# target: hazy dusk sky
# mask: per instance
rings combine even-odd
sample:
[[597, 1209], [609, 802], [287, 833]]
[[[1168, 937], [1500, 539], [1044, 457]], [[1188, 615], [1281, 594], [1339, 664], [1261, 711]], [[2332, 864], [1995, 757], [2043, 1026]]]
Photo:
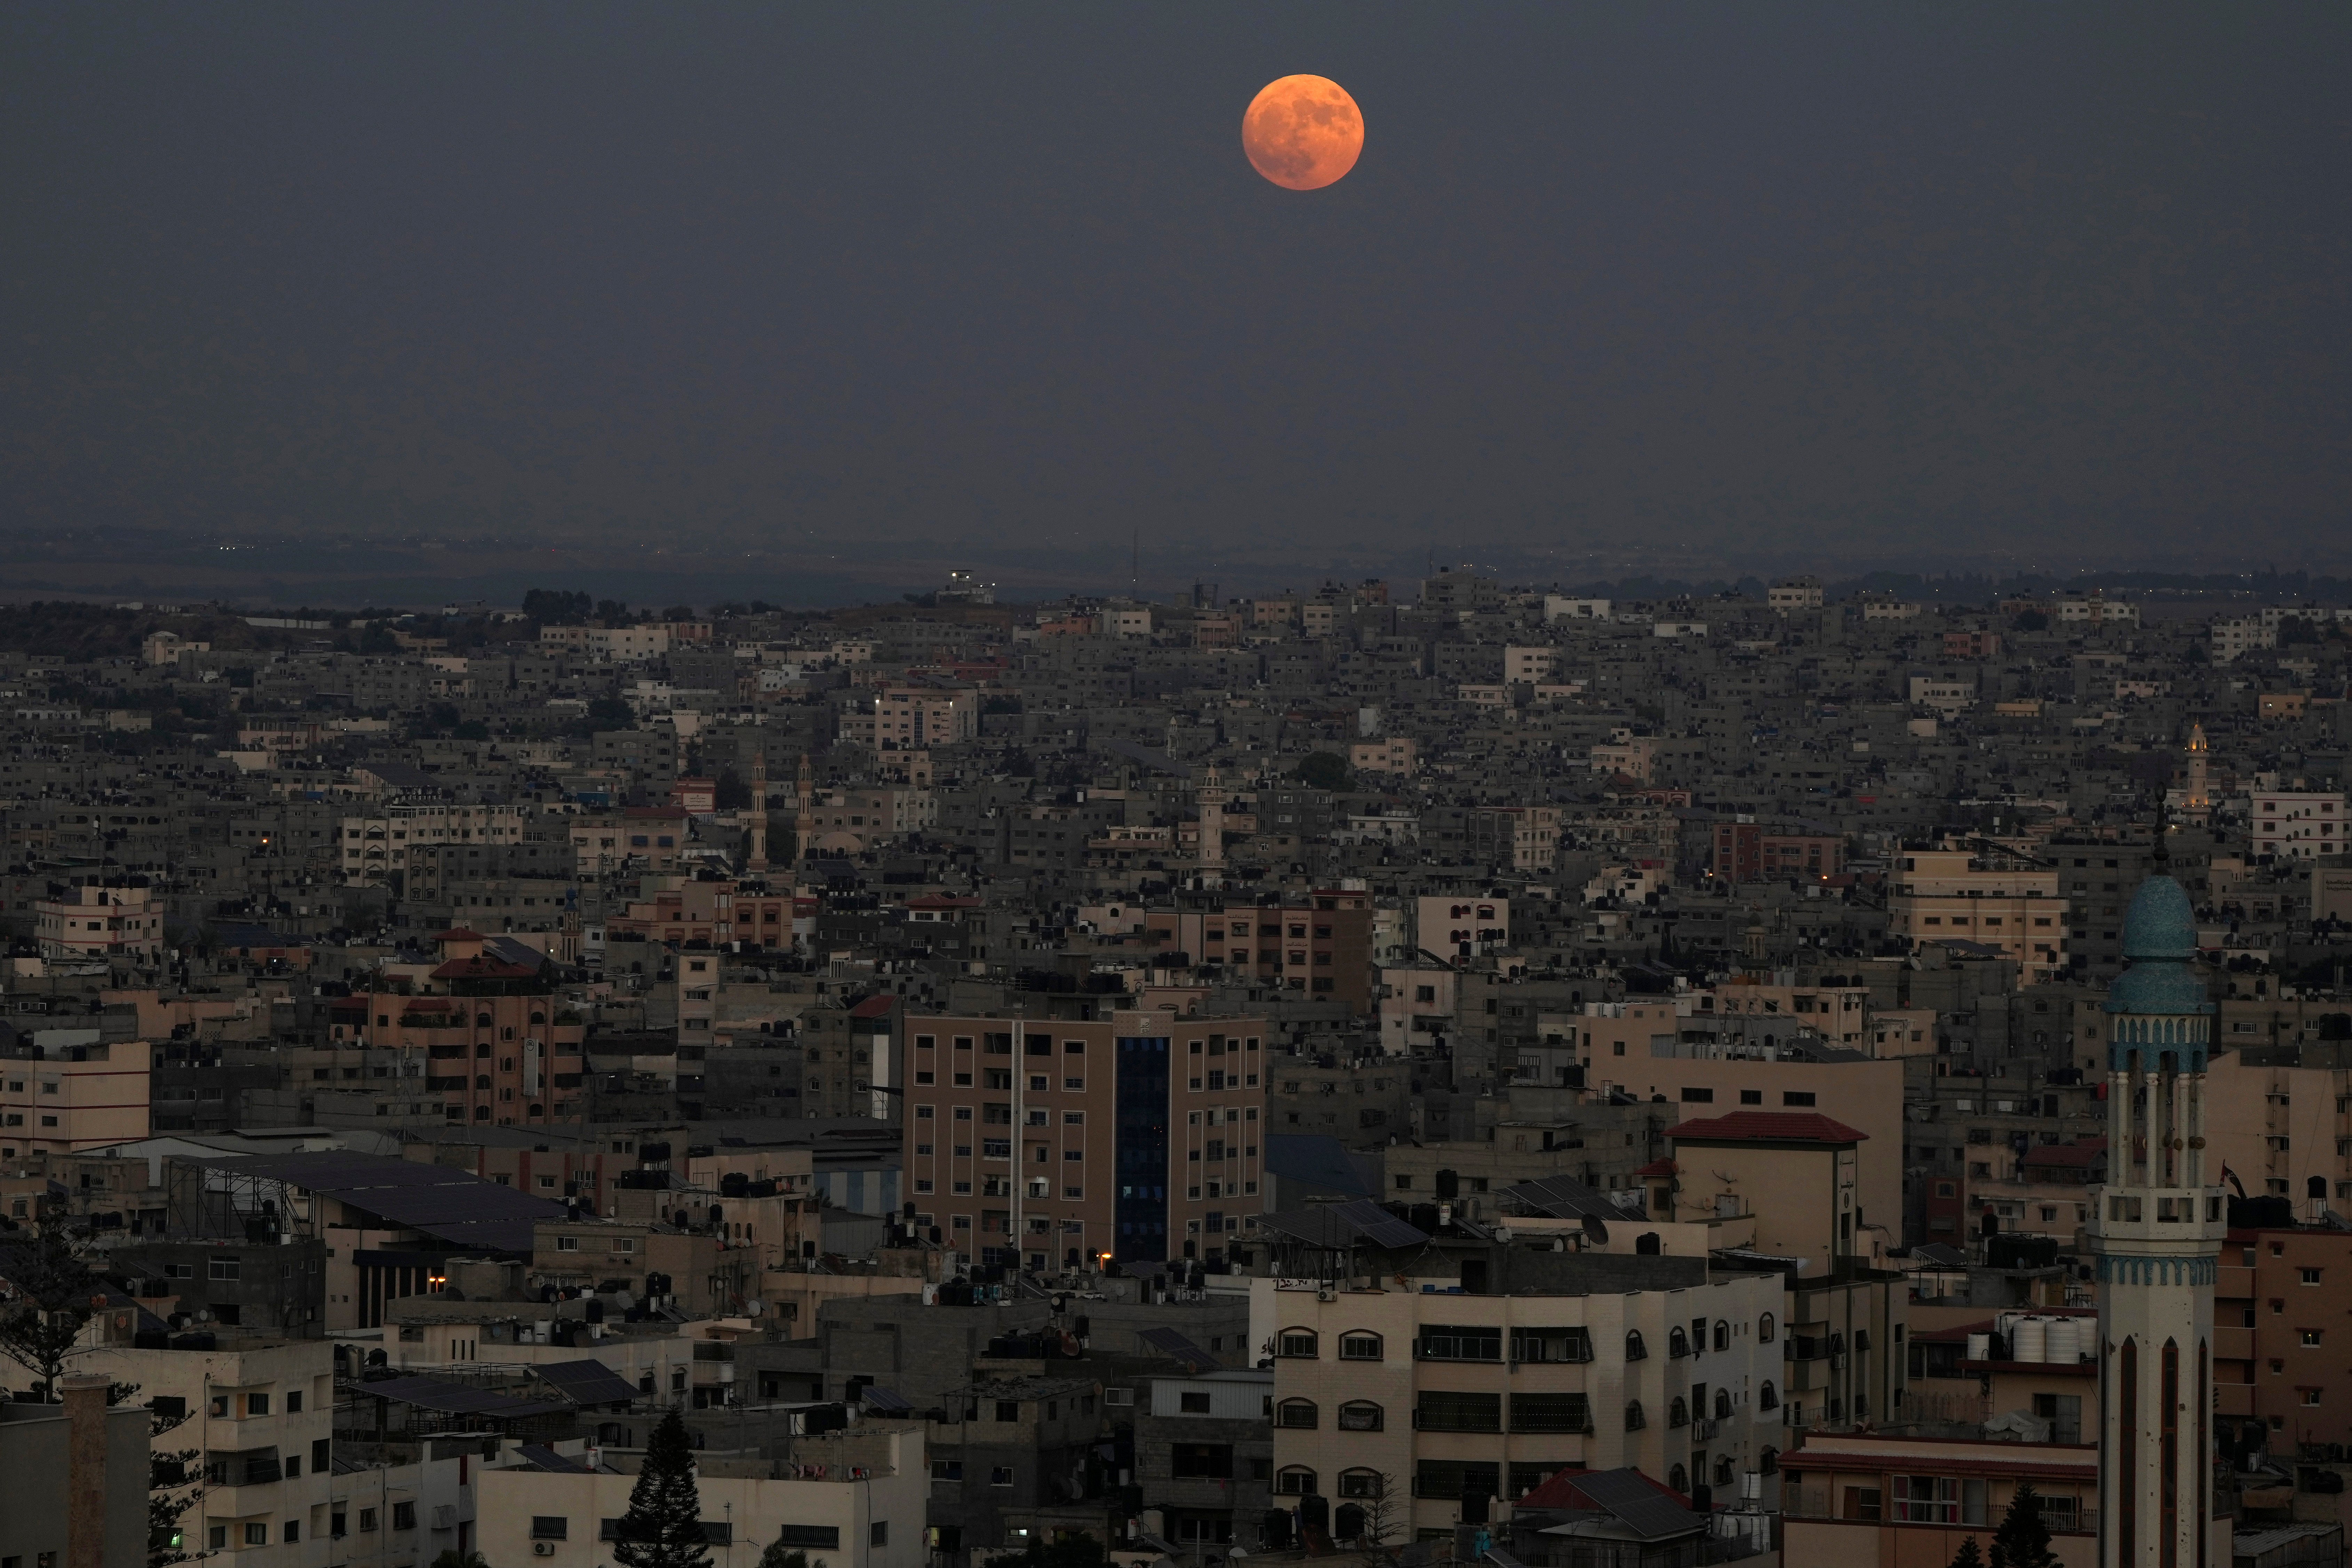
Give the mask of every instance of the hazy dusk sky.
[[[649, 530], [733, 546], [917, 545], [1020, 552], [1129, 542], [1431, 550], [1620, 542], [1753, 556], [2054, 551], [2078, 560], [2351, 560], [2352, 6], [2310, 5], [18, 5], [1, 11], [0, 532], [134, 524], [188, 531], [625, 539]], [[1239, 117], [1258, 87], [1291, 71], [1332, 77], [1362, 106], [1367, 143], [1353, 173], [1318, 193], [1277, 189], [1243, 157]]]

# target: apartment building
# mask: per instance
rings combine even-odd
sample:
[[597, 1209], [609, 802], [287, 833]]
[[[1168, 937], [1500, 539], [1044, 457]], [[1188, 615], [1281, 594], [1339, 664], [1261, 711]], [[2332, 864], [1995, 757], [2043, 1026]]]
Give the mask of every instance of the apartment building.
[[579, 1120], [582, 1110], [586, 1024], [561, 1009], [539, 955], [469, 931], [451, 930], [436, 938], [440, 960], [412, 990], [371, 993], [339, 1005], [360, 1045], [383, 1049], [424, 1048], [427, 1060], [424, 1091], [439, 1099], [446, 1121], [502, 1126]]
[[1777, 1274], [1712, 1271], [1706, 1258], [1558, 1252], [1548, 1237], [1537, 1248], [1505, 1245], [1465, 1260], [1465, 1277], [1397, 1282], [1361, 1279], [1332, 1288], [1255, 1280], [1254, 1315], [1269, 1321], [1275, 1364], [1273, 1485], [1277, 1503], [1311, 1495], [1358, 1507], [1386, 1496], [1404, 1540], [1444, 1530], [1480, 1511], [1479, 1498], [1517, 1499], [1562, 1469], [1634, 1467], [1698, 1500], [1732, 1493], [1742, 1472], [1771, 1474], [1783, 1443], [1781, 1288]]
[[1825, 589], [1817, 578], [1800, 576], [1774, 583], [1768, 589], [1768, 605], [1773, 612], [1785, 615], [1793, 611], [1821, 609], [1825, 604]]
[[905, 1022], [906, 1162], [918, 1221], [961, 1254], [984, 1265], [1014, 1264], [1035, 1270], [1095, 1268], [1107, 1254], [1126, 1262], [1183, 1258], [1223, 1261], [1238, 1240], [1244, 1215], [1261, 1210], [1266, 1026], [1262, 1019], [1122, 1012], [1097, 1021], [909, 1016]]
[[1773, 833], [1755, 822], [1733, 822], [1716, 825], [1709, 870], [1710, 876], [1737, 882], [1801, 878], [1817, 880], [1840, 874], [1844, 868], [1844, 839], [1835, 834]]
[[673, 634], [668, 626], [649, 625], [611, 627], [585, 626], [546, 626], [540, 628], [541, 647], [576, 653], [597, 662], [639, 662], [665, 655], [670, 648]]
[[1160, 1510], [1162, 1537], [1181, 1548], [1258, 1550], [1264, 1543], [1263, 1526], [1272, 1494], [1273, 1440], [1269, 1423], [1276, 1378], [1273, 1372], [1251, 1367], [1150, 1378], [1134, 1412], [1135, 1459], [1144, 1509]]
[[2019, 963], [2021, 984], [2032, 984], [2061, 979], [2067, 962], [2067, 900], [2060, 893], [2058, 868], [1998, 862], [1948, 845], [1940, 849], [1905, 849], [1891, 886], [1889, 931], [1916, 942], [1955, 939], [1990, 948]]
[[1370, 895], [1361, 890], [1326, 889], [1257, 904], [1229, 904], [1220, 911], [1146, 911], [1145, 928], [1201, 963], [1223, 964], [1278, 988], [1346, 1005], [1353, 1016], [1370, 1016], [1376, 1011], [1370, 940], [1375, 913]]
[[144, 965], [160, 962], [164, 944], [164, 904], [142, 880], [139, 885], [88, 883], [66, 889], [61, 896], [35, 901], [35, 933], [43, 957], [52, 959], [129, 960]]
[[[2040, 1501], [2042, 1522], [2051, 1530], [2050, 1549], [2062, 1568], [2095, 1568], [2100, 1561], [2098, 1531], [2099, 1456], [2096, 1445], [1918, 1436], [1852, 1431], [1813, 1432], [1783, 1458], [1782, 1505], [1785, 1560], [1825, 1568], [1884, 1568], [1884, 1564], [1947, 1563], [1967, 1537], [1977, 1536], [1985, 1550], [2020, 1486], [2031, 1485]], [[2221, 1555], [2228, 1554], [2228, 1536], [2221, 1532]]]
[[2276, 1227], [2230, 1231], [2219, 1263], [2214, 1302], [2214, 1385], [2216, 1422], [2226, 1436], [2247, 1422], [2262, 1429], [2272, 1452], [2295, 1452], [2297, 1446], [2352, 1443], [2352, 1378], [2343, 1365], [2344, 1342], [2352, 1338], [2341, 1300], [2352, 1283], [2352, 1233], [2332, 1228]]
[[110, 1342], [79, 1355], [75, 1368], [139, 1388], [139, 1397], [157, 1415], [187, 1417], [168, 1437], [172, 1447], [198, 1449], [205, 1484], [196, 1503], [182, 1520], [191, 1554], [234, 1553], [241, 1568], [325, 1568], [346, 1560], [339, 1521], [331, 1517], [335, 1483], [330, 1457], [335, 1401], [331, 1346], [328, 1341], [207, 1332], [175, 1336], [168, 1348]]
[[1402, 778], [1412, 778], [1417, 773], [1417, 742], [1409, 737], [1391, 737], [1384, 739], [1354, 742], [1349, 749], [1349, 765], [1355, 772], [1381, 773]]
[[[754, 1562], [771, 1546], [802, 1551], [843, 1568], [922, 1568], [928, 1474], [922, 1427], [910, 1424], [790, 1438], [788, 1460], [698, 1457], [695, 1468], [704, 1538], [722, 1560]], [[642, 1454], [606, 1450], [596, 1467], [571, 1455], [536, 1456], [509, 1444], [478, 1476], [479, 1547], [485, 1559], [499, 1564], [543, 1562], [554, 1568], [590, 1568], [611, 1561], [619, 1521], [626, 1513], [642, 1462]]]
[[531, 813], [516, 805], [394, 806], [381, 816], [343, 817], [339, 824], [341, 871], [346, 883], [382, 883], [406, 870], [408, 848], [426, 844], [517, 845], [524, 842]]
[[30, 1042], [0, 1049], [0, 1159], [40, 1154], [61, 1155], [144, 1139], [151, 1130], [151, 1046], [142, 1040], [101, 1042], [94, 1030], [37, 1030]]
[[2257, 790], [2252, 794], [2248, 836], [2252, 855], [2308, 860], [2352, 850], [2352, 824], [2347, 821], [2345, 792]]

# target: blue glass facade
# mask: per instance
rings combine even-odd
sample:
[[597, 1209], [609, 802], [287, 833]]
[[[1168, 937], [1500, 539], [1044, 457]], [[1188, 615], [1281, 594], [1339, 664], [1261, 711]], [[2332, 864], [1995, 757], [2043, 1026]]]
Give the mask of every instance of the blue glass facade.
[[1168, 1194], [1170, 1039], [1163, 1037], [1121, 1037], [1117, 1042], [1116, 1175], [1117, 1179], [1115, 1257], [1120, 1263], [1159, 1261], [1170, 1257]]

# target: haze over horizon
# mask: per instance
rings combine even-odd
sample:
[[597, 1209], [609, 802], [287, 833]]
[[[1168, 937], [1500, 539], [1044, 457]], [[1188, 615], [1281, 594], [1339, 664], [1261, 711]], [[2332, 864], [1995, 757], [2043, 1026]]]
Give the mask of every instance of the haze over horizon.
[[[0, 528], [32, 579], [104, 591], [236, 579], [235, 542], [259, 545], [289, 583], [527, 579], [536, 549], [557, 577], [644, 572], [651, 546], [695, 558], [699, 574], [818, 582], [838, 556], [839, 594], [923, 585], [942, 563], [1036, 580], [1225, 577], [1230, 587], [1492, 553], [1577, 579], [1689, 564], [1697, 577], [1808, 567], [2188, 568], [2352, 565], [2347, 190], [2341, 75], [2352, 19], [2340, 6], [1597, 11], [1348, 7], [857, 11], [408, 6], [378, 12], [268, 6], [18, 9], [0, 16], [0, 176], [17, 242], [0, 280]], [[1268, 79], [1297, 70], [1328, 75], [1363, 106], [1365, 153], [1337, 185], [1291, 193], [1256, 177], [1238, 144], [1241, 110]], [[426, 541], [497, 558], [479, 574], [427, 560]]]

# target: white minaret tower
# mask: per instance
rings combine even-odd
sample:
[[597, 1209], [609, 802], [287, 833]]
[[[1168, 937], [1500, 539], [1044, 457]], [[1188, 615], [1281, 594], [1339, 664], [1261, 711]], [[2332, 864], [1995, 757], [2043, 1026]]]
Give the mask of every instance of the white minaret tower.
[[2102, 1459], [2101, 1568], [2225, 1568], [2210, 1561], [2211, 1350], [2215, 1271], [2227, 1230], [2224, 1198], [2205, 1149], [2202, 1099], [2214, 1010], [2191, 966], [2196, 943], [2193, 911], [2184, 889], [2165, 872], [2159, 821], [2158, 872], [2139, 887], [2126, 915], [2124, 947], [2130, 966], [2108, 992], [2108, 1183], [2099, 1191], [2092, 1226], [2100, 1288]]

